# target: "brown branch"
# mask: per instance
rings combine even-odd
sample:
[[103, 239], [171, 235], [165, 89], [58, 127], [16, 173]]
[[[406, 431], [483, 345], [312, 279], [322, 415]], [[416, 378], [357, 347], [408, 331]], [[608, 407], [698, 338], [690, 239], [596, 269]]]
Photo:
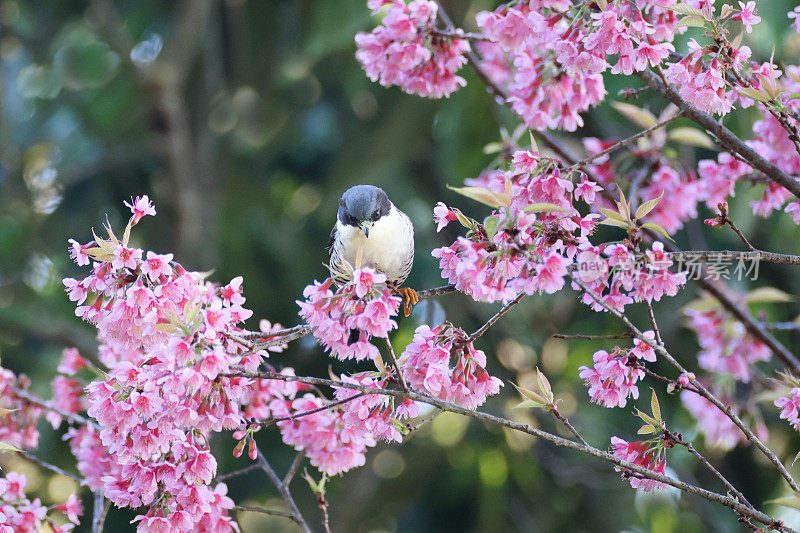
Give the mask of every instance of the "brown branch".
[[472, 342], [476, 339], [481, 336], [494, 324], [515, 305], [525, 296], [525, 293], [520, 293], [516, 298], [505, 305], [482, 326], [472, 334], [470, 336], [467, 340], [467, 344]]
[[365, 395], [366, 394], [358, 394], [339, 400], [333, 401], [319, 407], [305, 411], [282, 417], [272, 418], [266, 420], [254, 422], [248, 422], [247, 425], [256, 425], [264, 427], [268, 427], [279, 422], [286, 421], [291, 421], [335, 407], [352, 401]]
[[233, 511], [248, 512], [255, 512], [269, 515], [274, 516], [278, 516], [282, 517], [287, 518], [296, 522], [295, 517], [290, 513], [275, 510], [260, 508], [261, 507], [243, 506], [237, 505], [232, 508]]
[[571, 423], [569, 420], [558, 411], [557, 407], [554, 407], [548, 411], [557, 419], [567, 427], [572, 434], [585, 446], [590, 446], [588, 443]]
[[671, 437], [679, 444], [685, 447], [693, 455], [711, 472], [723, 483], [730, 493], [750, 508], [755, 508], [734, 485], [720, 472], [701, 454], [693, 447], [692, 443], [684, 440], [680, 434], [668, 432]]
[[50, 463], [43, 460], [24, 450], [20, 450], [15, 453], [44, 468], [53, 472], [70, 478], [79, 484], [83, 484], [83, 479], [76, 475], [66, 471]]
[[625, 333], [623, 334], [597, 335], [581, 334], [553, 334], [551, 337], [561, 339], [572, 339], [595, 340], [606, 340], [629, 339], [633, 338], [633, 335], [629, 333]]
[[284, 477], [282, 481], [283, 486], [288, 489], [289, 486], [305, 456], [305, 451], [298, 451], [287, 473]]
[[407, 392], [410, 390], [403, 375], [402, 374], [396, 358], [394, 350], [390, 339], [386, 336], [385, 341], [387, 346], [390, 362], [396, 374], [398, 382], [400, 383], [402, 389]]
[[767, 252], [758, 250], [752, 251], [724, 251], [670, 251], [665, 254], [673, 260], [681, 260], [724, 261], [761, 261], [782, 264], [800, 265], [800, 256], [795, 255]]
[[720, 145], [726, 150], [738, 154], [744, 158], [751, 167], [762, 172], [773, 181], [784, 187], [800, 199], [800, 182], [762, 156], [755, 150], [740, 139], [730, 130], [712, 116], [697, 109], [685, 101], [674, 88], [664, 83], [658, 75], [649, 70], [634, 73], [655, 90], [659, 92], [675, 105], [689, 118], [704, 128], [715, 137]]
[[255, 463], [248, 466], [232, 472], [225, 474], [216, 476], [215, 479], [218, 482], [222, 482], [229, 479], [243, 475], [261, 467]]
[[104, 528], [105, 519], [110, 508], [111, 502], [105, 498], [102, 491], [94, 492], [92, 528], [92, 533], [102, 533]]
[[305, 533], [313, 533], [307, 524], [299, 510], [288, 488], [277, 475], [261, 451], [257, 449], [257, 463], [277, 489], [289, 508], [291, 517]]
[[572, 165], [574, 167], [581, 167], [586, 165], [597, 159], [609, 154], [623, 147], [640, 138], [668, 125], [682, 116], [683, 112], [679, 112], [671, 117], [616, 143], [608, 148], [577, 162]]

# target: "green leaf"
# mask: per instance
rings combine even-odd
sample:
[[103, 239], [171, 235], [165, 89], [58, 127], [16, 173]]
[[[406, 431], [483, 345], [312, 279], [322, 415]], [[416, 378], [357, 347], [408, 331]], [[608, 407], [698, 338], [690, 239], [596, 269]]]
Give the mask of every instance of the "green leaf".
[[638, 409], [636, 409], [636, 413], [638, 417], [642, 419], [645, 423], [649, 424], [655, 427], [660, 427], [660, 421], [654, 419], [654, 418]]
[[531, 399], [526, 399], [514, 406], [513, 408], [540, 408], [544, 407], [545, 403], [536, 401]]
[[738, 88], [737, 91], [742, 95], [753, 100], [765, 103], [769, 102], [773, 99], [766, 92], [753, 88]]
[[20, 452], [23, 451], [19, 449], [10, 444], [4, 442], [0, 442], [0, 451], [9, 451]]
[[749, 292], [746, 297], [746, 301], [748, 304], [755, 303], [784, 303], [793, 301], [794, 299], [791, 295], [776, 288], [772, 287], [761, 287]]
[[696, 27], [705, 28], [707, 20], [702, 16], [691, 15], [683, 18], [676, 23], [673, 28], [688, 27]]
[[598, 207], [599, 211], [607, 217], [617, 221], [625, 222], [625, 219], [617, 212], [613, 210], [605, 208]]
[[689, 127], [678, 127], [669, 131], [668, 136], [669, 139], [687, 145], [710, 149], [714, 148], [715, 144], [711, 138], [704, 132], [698, 129]]
[[637, 432], [637, 434], [642, 435], [650, 434], [654, 433], [658, 431], [654, 426], [647, 424], [641, 427]]
[[548, 400], [537, 393], [521, 387], [517, 385], [512, 382], [512, 385], [524, 396], [535, 403], [542, 404], [537, 406], [540, 407], [548, 404]]
[[546, 400], [548, 404], [552, 404], [554, 399], [550, 382], [544, 374], [537, 368], [537, 378], [539, 389], [539, 391]]
[[536, 203], [528, 206], [524, 208], [524, 212], [530, 213], [549, 212], [567, 212], [568, 209], [558, 205], [550, 203]]
[[490, 216], [484, 219], [483, 225], [490, 240], [496, 234], [500, 221], [499, 217]]
[[651, 408], [654, 419], [660, 423], [662, 422], [660, 405], [656, 394], [654, 389], [651, 389], [652, 393], [651, 398]]
[[625, 222], [624, 222], [610, 218], [603, 219], [599, 224], [617, 227], [627, 230], [630, 226]]
[[627, 103], [621, 102], [611, 102], [611, 105], [621, 114], [636, 124], [644, 128], [650, 128], [656, 125], [658, 121], [655, 115], [649, 111]]
[[497, 153], [501, 151], [503, 147], [502, 143], [498, 142], [493, 142], [486, 144], [483, 148], [483, 154], [490, 154]]
[[21, 70], [17, 78], [17, 87], [20, 94], [25, 98], [36, 98], [51, 99], [58, 95], [62, 87], [62, 79], [50, 68], [45, 66], [35, 65], [28, 65]]
[[696, 8], [690, 6], [686, 4], [675, 4], [677, 5], [667, 6], [667, 9], [686, 15], [698, 16], [703, 17], [704, 15], [702, 11]]
[[490, 207], [497, 208], [510, 205], [510, 195], [506, 195], [502, 193], [498, 193], [482, 187], [452, 187], [448, 185], [448, 188], [457, 193], [472, 199]]
[[666, 229], [659, 225], [654, 223], [649, 222], [642, 225], [641, 227], [644, 228], [653, 230], [659, 233], [670, 240], [674, 242], [669, 234]]
[[792, 496], [783, 497], [766, 501], [765, 503], [770, 504], [774, 504], [789, 508], [800, 509], [800, 497], [792, 495]]
[[663, 192], [658, 198], [650, 200], [642, 204], [637, 210], [635, 214], [635, 218], [639, 219], [645, 216], [651, 212], [659, 203], [663, 196]]

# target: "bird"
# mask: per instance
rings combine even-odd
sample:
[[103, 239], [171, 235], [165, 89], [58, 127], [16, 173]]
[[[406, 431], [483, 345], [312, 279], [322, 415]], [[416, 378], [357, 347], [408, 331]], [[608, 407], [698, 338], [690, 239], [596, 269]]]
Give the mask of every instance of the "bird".
[[353, 268], [371, 267], [387, 276], [387, 285], [393, 292], [402, 296], [404, 315], [409, 316], [412, 306], [420, 301], [414, 289], [401, 286], [411, 272], [414, 256], [414, 230], [412, 220], [393, 204], [384, 190], [372, 185], [356, 185], [344, 192], [340, 198], [336, 222], [331, 233], [328, 248], [330, 259], [329, 268], [336, 284], [340, 286], [347, 282], [347, 272], [351, 272]]

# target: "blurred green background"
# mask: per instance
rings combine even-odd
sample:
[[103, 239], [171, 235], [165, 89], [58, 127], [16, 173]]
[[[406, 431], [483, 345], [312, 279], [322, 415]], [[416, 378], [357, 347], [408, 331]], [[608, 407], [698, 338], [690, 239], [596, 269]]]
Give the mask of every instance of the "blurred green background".
[[[436, 234], [430, 213], [439, 200], [479, 217], [486, 209], [445, 189], [477, 174], [493, 160], [481, 148], [500, 139], [499, 125], [513, 130], [517, 121], [495, 103], [472, 73], [465, 69], [468, 86], [444, 101], [425, 100], [369, 82], [354, 57], [353, 34], [374, 26], [363, 0], [208, 0], [168, 1], [2, 0], [0, 4], [0, 350], [3, 366], [32, 376], [35, 391], [47, 398], [61, 348], [74, 345], [90, 356], [95, 348], [93, 328], [78, 321], [59, 283], [62, 277], [81, 275], [66, 253], [68, 237], [84, 243], [107, 216], [120, 229], [129, 215], [121, 202], [148, 193], [160, 213], [135, 228], [134, 244], [163, 253], [172, 252], [187, 269], [212, 270], [218, 282], [243, 275], [247, 306], [255, 311], [250, 328], [262, 317], [290, 326], [298, 322], [296, 300], [308, 282], [325, 277], [326, 244], [341, 192], [358, 182], [379, 185], [416, 222], [417, 258], [409, 285], [423, 289], [443, 284], [430, 250], [454, 241], [455, 227]], [[368, 453], [366, 466], [328, 482], [332, 527], [336, 532], [477, 531], [493, 532], [732, 531], [740, 527], [728, 509], [676, 494], [637, 495], [607, 464], [472, 421], [443, 414], [399, 445], [380, 445]], [[481, 340], [491, 373], [526, 386], [539, 365], [552, 381], [563, 410], [591, 443], [605, 449], [612, 434], [634, 441], [638, 426], [629, 409], [609, 410], [590, 404], [576, 370], [613, 342], [554, 340], [552, 333], [621, 333], [617, 322], [586, 310], [568, 290], [556, 295], [527, 298]], [[778, 476], [748, 447], [723, 455], [708, 449], [709, 456], [756, 505], [783, 494]], [[787, 215], [755, 220], [747, 204], [761, 192], [740, 187], [731, 211], [740, 227], [764, 250], [800, 253], [796, 227]], [[393, 338], [400, 350], [419, 323], [447, 319], [472, 331], [498, 308], [453, 293], [418, 307]], [[764, 20], [745, 41], [762, 61], [774, 46], [786, 63], [796, 63], [800, 45], [785, 16], [794, 1], [757, 1]], [[697, 339], [685, 327], [680, 308], [697, 295], [692, 285], [678, 297], [655, 306], [667, 339], [685, 364], [696, 370]], [[328, 358], [307, 338], [271, 360], [315, 375], [359, 369]], [[4, 454], [0, 464], [28, 473], [32, 493], [48, 504], [61, 502], [75, 487]], [[263, 475], [252, 473], [228, 484], [236, 503], [278, 508], [283, 504]], [[616, 137], [635, 132], [635, 127], [605, 104], [586, 116], [585, 136]], [[705, 228], [700, 219], [675, 238], [682, 247], [740, 248], [734, 234]], [[544, 413], [512, 410], [518, 395], [507, 387], [485, 409], [562, 433]], [[722, 488], [683, 451], [674, 450], [667, 459], [676, 476], [721, 492]], [[768, 442], [783, 458], [794, 456], [800, 442], [767, 403], [764, 415], [774, 428]], [[73, 471], [75, 463], [59, 436], [42, 419], [40, 456]], [[800, 293], [796, 269], [762, 264], [760, 280], [736, 289], [773, 284], [792, 294]], [[679, 402], [659, 388], [667, 422], [690, 438], [697, 436], [696, 426]], [[495, 7], [489, 0], [444, 2], [452, 16], [471, 31], [476, 12]], [[261, 446], [283, 472], [294, 456], [274, 430], [260, 434]], [[244, 532], [295, 530], [291, 521], [241, 513], [238, 518]], [[225, 434], [213, 442], [223, 474], [248, 463], [230, 456], [234, 441]], [[300, 476], [291, 487], [308, 521], [318, 526], [316, 502]], [[791, 320], [800, 311], [796, 302], [761, 307], [771, 320]], [[106, 531], [130, 531], [133, 512], [111, 509]], [[747, 137], [756, 114], [750, 110], [726, 118], [726, 123]], [[680, 155], [689, 167], [714, 153], [683, 148]], [[637, 81], [608, 77], [609, 98]], [[641, 104], [660, 112], [664, 101], [645, 95]], [[561, 137], [574, 152], [581, 153], [578, 134]], [[780, 334], [789, 347], [800, 348], [795, 335]], [[631, 314], [643, 325], [641, 308]], [[85, 521], [91, 521], [87, 491]]]

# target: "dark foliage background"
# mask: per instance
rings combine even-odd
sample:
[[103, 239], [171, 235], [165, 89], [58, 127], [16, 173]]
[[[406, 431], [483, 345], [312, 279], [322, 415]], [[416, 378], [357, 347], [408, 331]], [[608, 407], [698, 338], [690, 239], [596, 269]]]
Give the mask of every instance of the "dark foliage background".
[[[430, 212], [439, 200], [479, 217], [485, 209], [446, 190], [481, 171], [492, 159], [481, 148], [500, 139], [498, 125], [514, 130], [514, 117], [494, 103], [474, 75], [465, 69], [468, 86], [445, 101], [428, 101], [370, 83], [354, 58], [353, 35], [374, 25], [363, 0], [189, 0], [182, 2], [147, 0], [5, 0], [0, 3], [0, 349], [3, 366], [32, 376], [35, 391], [46, 398], [62, 347], [75, 345], [90, 357], [94, 350], [93, 329], [76, 318], [59, 280], [79, 273], [66, 254], [67, 237], [86, 242], [107, 215], [117, 228], [128, 218], [122, 201], [143, 193], [153, 197], [160, 214], [136, 227], [135, 243], [158, 252], [172, 252], [188, 268], [214, 271], [213, 278], [223, 282], [242, 274], [254, 329], [260, 317], [290, 325], [298, 323], [296, 300], [308, 282], [325, 277], [325, 247], [340, 193], [356, 183], [378, 184], [416, 222], [418, 256], [409, 284], [424, 289], [442, 284], [431, 249], [454, 241], [454, 228], [436, 234]], [[328, 483], [333, 529], [340, 532], [449, 531], [635, 531], [672, 532], [731, 531], [739, 527], [729, 510], [676, 494], [637, 495], [606, 464], [468, 420], [443, 414], [399, 445], [381, 445], [369, 452], [366, 466]], [[551, 339], [555, 332], [621, 333], [621, 325], [578, 304], [572, 292], [555, 295], [528, 298], [481, 340], [492, 373], [525, 385], [538, 365], [552, 380], [563, 411], [594, 445], [605, 447], [612, 433], [631, 440], [638, 426], [628, 409], [607, 410], [590, 404], [576, 370], [608, 343]], [[797, 229], [787, 215], [755, 220], [747, 204], [761, 192], [740, 188], [732, 208], [735, 221], [763, 249], [798, 254]], [[471, 331], [495, 312], [497, 306], [476, 304], [463, 295], [451, 294], [419, 307], [393, 337], [401, 348], [420, 322], [447, 319]], [[723, 455], [707, 452], [756, 504], [783, 494], [779, 478], [747, 447]], [[777, 57], [796, 62], [800, 41], [788, 29], [789, 0], [758, 1], [764, 21], [748, 39], [756, 57], [768, 58], [774, 43]], [[696, 369], [696, 339], [685, 327], [681, 307], [697, 295], [692, 285], [677, 298], [655, 306], [668, 340], [686, 364]], [[319, 375], [357, 368], [328, 359], [312, 342], [298, 342], [272, 362]], [[605, 104], [587, 116], [585, 129], [562, 140], [579, 154], [578, 134], [620, 138], [636, 128]], [[30, 487], [48, 504], [62, 501], [75, 487], [4, 454], [2, 468], [26, 472]], [[255, 473], [230, 483], [230, 492], [238, 503], [275, 507], [283, 505], [265, 478]], [[675, 238], [684, 247], [738, 248], [735, 234], [703, 228], [701, 219]], [[511, 410], [518, 397], [509, 387], [485, 408], [560, 432], [544, 413]], [[792, 457], [800, 443], [767, 403], [764, 416], [775, 425], [768, 443], [783, 457]], [[762, 264], [761, 279], [738, 290], [773, 284], [794, 295], [800, 288], [795, 270]], [[675, 451], [668, 460], [678, 477], [722, 490], [685, 452]], [[40, 455], [70, 470], [75, 467], [68, 449], [43, 421]], [[282, 471], [294, 456], [274, 430], [261, 433], [261, 445]], [[697, 434], [693, 419], [660, 389], [668, 421], [690, 438]], [[276, 517], [239, 516], [243, 531], [294, 531], [293, 523]], [[489, 0], [445, 3], [456, 21], [473, 21], [477, 11], [494, 7]], [[231, 457], [234, 441], [227, 434], [213, 442], [223, 473], [246, 464]], [[310, 523], [318, 519], [312, 494], [298, 476], [292, 490]], [[762, 306], [771, 320], [791, 320], [798, 314], [797, 303]], [[130, 531], [133, 513], [112, 509], [106, 531]], [[741, 111], [725, 121], [747, 137], [755, 114]], [[130, 47], [143, 41], [134, 57], [145, 63], [161, 40], [164, 48], [148, 67], [131, 62]], [[713, 153], [681, 148], [688, 164]], [[609, 98], [632, 82], [608, 78]], [[641, 104], [660, 112], [664, 101], [644, 97]], [[797, 338], [782, 334], [790, 347], [798, 348]], [[640, 308], [632, 316], [644, 325]]]

